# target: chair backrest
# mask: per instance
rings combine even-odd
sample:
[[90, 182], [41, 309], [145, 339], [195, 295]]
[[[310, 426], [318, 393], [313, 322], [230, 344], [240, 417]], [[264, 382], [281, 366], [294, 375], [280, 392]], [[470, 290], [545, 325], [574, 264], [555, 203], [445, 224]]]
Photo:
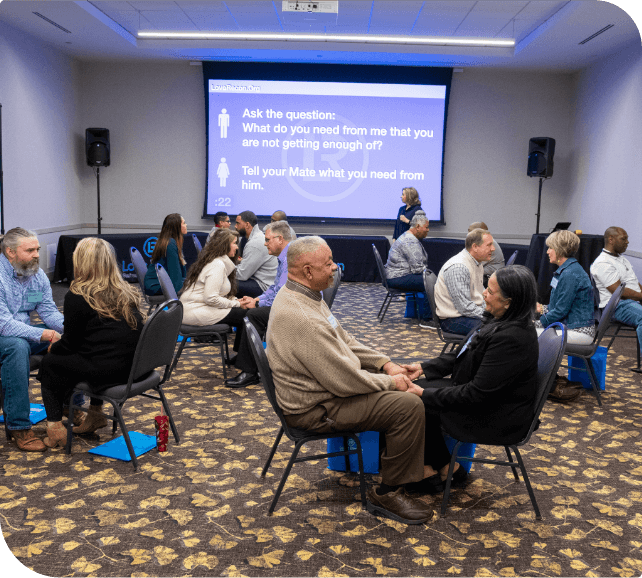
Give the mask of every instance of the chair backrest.
[[173, 361], [175, 348], [183, 316], [183, 307], [181, 302], [176, 299], [167, 301], [160, 305], [148, 319], [144, 326], [136, 348], [129, 377], [127, 390], [123, 400], [128, 397], [131, 384], [138, 379], [148, 374], [153, 370], [160, 367], [165, 367], [164, 381], [169, 377], [169, 371]]
[[327, 305], [331, 309], [342, 278], [341, 268], [337, 266], [337, 270], [335, 271], [333, 285], [327, 288], [322, 291], [323, 298]]
[[622, 293], [624, 289], [624, 285], [620, 284], [613, 293], [606, 306], [602, 312], [595, 336], [594, 343], [596, 346], [600, 343], [610, 324], [616, 308], [621, 298]]
[[147, 265], [144, 259], [139, 251], [134, 247], [130, 247], [130, 258], [135, 271], [136, 276], [143, 295], [145, 295], [144, 282], [145, 277], [147, 270]]
[[542, 410], [549, 394], [553, 387], [554, 382], [563, 357], [567, 339], [567, 331], [564, 325], [556, 322], [548, 326], [544, 332], [542, 332], [538, 339], [539, 350], [537, 374], [537, 393], [534, 417], [527, 435], [523, 441], [519, 445], [527, 442], [536, 427]]
[[602, 312], [599, 307], [600, 303], [600, 294], [595, 280], [592, 274], [589, 275], [591, 281], [593, 293], [594, 309], [594, 317], [595, 321], [599, 323], [601, 318]]
[[163, 295], [166, 300], [171, 300], [178, 299], [178, 297], [171, 280], [167, 272], [161, 264], [157, 262], [156, 267], [156, 271]]
[[193, 241], [198, 255], [202, 250], [202, 246], [196, 234], [192, 234]]
[[381, 256], [378, 250], [373, 243], [372, 246], [378, 270], [382, 280], [382, 284], [386, 290], [389, 290], [387, 279], [386, 272]]
[[287, 422], [285, 420], [282, 410], [278, 404], [276, 397], [275, 387], [271, 371], [265, 350], [261, 339], [256, 329], [246, 317], [244, 320], [246, 333], [250, 340], [252, 353], [267, 396], [274, 410], [277, 415], [288, 438], [292, 439]]
[[440, 320], [436, 312], [435, 291], [435, 287], [437, 280], [437, 276], [430, 270], [426, 268], [423, 273], [424, 287], [428, 298], [432, 313], [433, 319], [435, 322], [439, 337], [443, 340], [440, 323]]
[[506, 266], [510, 266], [514, 264], [518, 254], [518, 253], [517, 249], [506, 262], [505, 265]]

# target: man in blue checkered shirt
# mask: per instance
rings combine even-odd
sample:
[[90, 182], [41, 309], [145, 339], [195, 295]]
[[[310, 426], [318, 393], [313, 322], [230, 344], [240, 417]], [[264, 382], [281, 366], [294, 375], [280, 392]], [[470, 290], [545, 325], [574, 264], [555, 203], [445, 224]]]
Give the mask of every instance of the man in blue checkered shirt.
[[[30, 368], [29, 357], [34, 354], [43, 353], [50, 344], [60, 339], [63, 328], [63, 317], [53, 301], [49, 280], [39, 266], [39, 255], [40, 245], [35, 233], [18, 227], [9, 230], [2, 240], [0, 260], [0, 354], [4, 415], [9, 435], [14, 438], [19, 449], [26, 451], [43, 451], [47, 449], [43, 442], [35, 436], [31, 429], [28, 385]], [[31, 326], [30, 321], [30, 312], [36, 310], [45, 326]]]

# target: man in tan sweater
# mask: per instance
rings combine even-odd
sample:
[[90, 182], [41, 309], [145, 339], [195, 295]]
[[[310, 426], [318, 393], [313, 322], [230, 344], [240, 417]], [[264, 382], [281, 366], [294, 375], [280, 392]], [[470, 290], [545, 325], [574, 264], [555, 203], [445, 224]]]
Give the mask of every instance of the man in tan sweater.
[[408, 524], [420, 524], [429, 521], [434, 515], [433, 509], [405, 494], [403, 485], [408, 483], [421, 484], [424, 477], [424, 455], [425, 413], [423, 404], [416, 396], [406, 393], [409, 383], [405, 369], [391, 362], [389, 358], [361, 344], [344, 331], [323, 300], [321, 291], [331, 285], [336, 267], [332, 260], [332, 253], [324, 240], [319, 237], [304, 237], [290, 243], [288, 251], [288, 281], [274, 299], [267, 332], [267, 355], [273, 373], [277, 400], [289, 425], [300, 429], [327, 432], [345, 430], [382, 432], [386, 437], [386, 448], [382, 458], [382, 484], [368, 490], [368, 511]]

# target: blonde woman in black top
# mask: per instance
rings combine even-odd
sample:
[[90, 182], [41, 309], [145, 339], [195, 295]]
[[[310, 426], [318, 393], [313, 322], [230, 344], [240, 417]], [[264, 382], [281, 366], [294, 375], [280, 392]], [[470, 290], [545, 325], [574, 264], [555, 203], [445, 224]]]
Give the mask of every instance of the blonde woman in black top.
[[[141, 308], [141, 295], [137, 288], [123, 280], [116, 260], [114, 248], [104, 240], [93, 237], [81, 240], [73, 254], [74, 277], [64, 301], [64, 332], [61, 339], [50, 347], [50, 352], [44, 357], [38, 377], [47, 416], [47, 435], [43, 442], [49, 447], [64, 446], [67, 434], [62, 422], [63, 403], [68, 402], [73, 386], [82, 381], [88, 382], [93, 390], [98, 393], [110, 386], [127, 381], [134, 354], [145, 318]], [[74, 429], [74, 433], [90, 433], [108, 424], [102, 413], [102, 401], [92, 399], [89, 411], [83, 423]]]

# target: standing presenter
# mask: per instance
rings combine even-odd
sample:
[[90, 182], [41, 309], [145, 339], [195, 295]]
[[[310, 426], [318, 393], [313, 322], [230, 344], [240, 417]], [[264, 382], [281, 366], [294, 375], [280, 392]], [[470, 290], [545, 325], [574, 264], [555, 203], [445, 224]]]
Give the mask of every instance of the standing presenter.
[[402, 234], [409, 230], [410, 225], [409, 224], [416, 212], [421, 209], [421, 202], [417, 190], [413, 187], [407, 187], [402, 190], [401, 200], [406, 204], [401, 206], [398, 212], [397, 218], [393, 235], [393, 242], [397, 240]]

